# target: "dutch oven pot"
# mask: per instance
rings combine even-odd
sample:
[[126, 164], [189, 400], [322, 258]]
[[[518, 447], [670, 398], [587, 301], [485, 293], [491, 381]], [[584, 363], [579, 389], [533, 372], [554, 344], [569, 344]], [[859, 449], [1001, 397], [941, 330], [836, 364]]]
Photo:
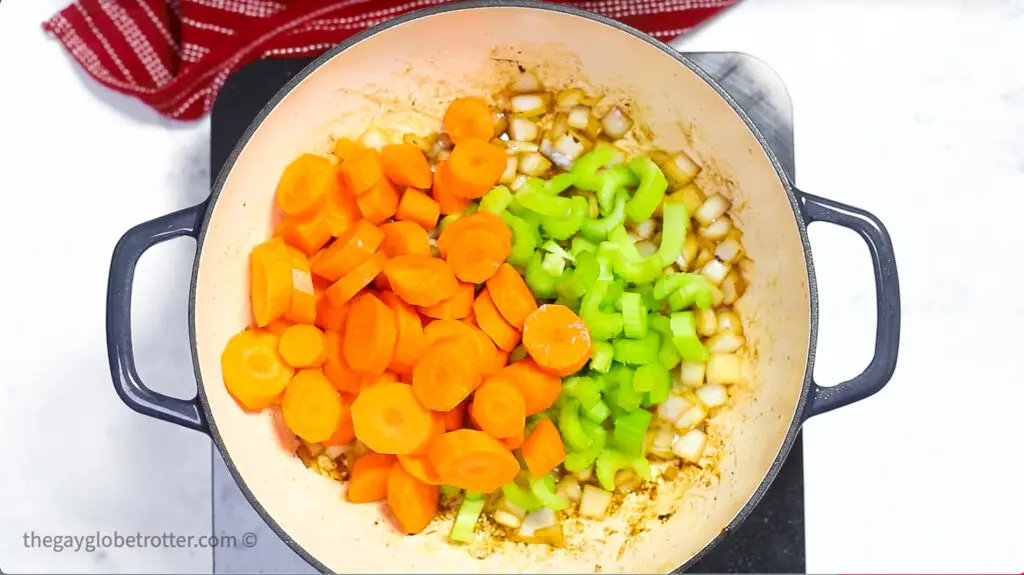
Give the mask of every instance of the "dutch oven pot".
[[[211, 435], [244, 495], [267, 522], [298, 554], [322, 571], [373, 572], [667, 572], [690, 565], [741, 522], [760, 499], [781, 467], [802, 424], [809, 418], [868, 397], [886, 385], [896, 366], [900, 319], [898, 282], [891, 239], [882, 224], [869, 213], [796, 190], [756, 127], [728, 95], [697, 66], [661, 42], [615, 21], [568, 7], [521, 1], [449, 4], [412, 13], [358, 34], [310, 64], [265, 107], [236, 147], [206, 202], [136, 226], [123, 236], [114, 250], [109, 278], [107, 320], [108, 354], [115, 387], [122, 400], [135, 411]], [[732, 214], [744, 231], [744, 245], [756, 265], [740, 307], [749, 343], [754, 381], [717, 417], [727, 435], [719, 467], [702, 485], [659, 488], [656, 503], [664, 510], [679, 510], [664, 522], [653, 520], [630, 537], [623, 514], [589, 525], [583, 550], [553, 550], [509, 544], [480, 560], [445, 542], [443, 532], [410, 537], [399, 535], [373, 505], [351, 505], [343, 500], [341, 484], [308, 471], [297, 457], [282, 447], [269, 414], [245, 414], [225, 390], [218, 360], [227, 340], [250, 323], [246, 267], [250, 248], [272, 236], [273, 191], [284, 166], [301, 152], [329, 150], [330, 136], [357, 136], [370, 124], [424, 133], [435, 130], [446, 103], [458, 95], [494, 93], [510, 78], [517, 64], [539, 73], [541, 80], [589, 85], [593, 92], [629, 97], [635, 119], [654, 130], [658, 149], [693, 151], [719, 189], [733, 200]], [[812, 380], [818, 319], [817, 295], [806, 224], [821, 221], [850, 228], [866, 241], [873, 261], [877, 302], [875, 355], [863, 374], [829, 388]], [[130, 329], [131, 289], [136, 262], [146, 248], [181, 235], [197, 239], [189, 306], [190, 336], [198, 393], [191, 401], [166, 397], [147, 388], [134, 366]]]

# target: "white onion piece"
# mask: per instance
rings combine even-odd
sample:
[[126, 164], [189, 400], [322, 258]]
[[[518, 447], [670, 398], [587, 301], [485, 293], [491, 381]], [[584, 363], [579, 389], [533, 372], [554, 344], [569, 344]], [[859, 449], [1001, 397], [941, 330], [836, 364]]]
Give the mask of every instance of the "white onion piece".
[[724, 295], [722, 291], [717, 286], [711, 285], [712, 295], [712, 306], [717, 307], [723, 305]]
[[497, 523], [513, 529], [517, 529], [521, 526], [522, 522], [520, 518], [502, 509], [496, 509], [492, 515], [493, 520]]
[[722, 216], [706, 227], [700, 228], [697, 233], [705, 238], [714, 241], [719, 241], [724, 239], [732, 229], [733, 225], [731, 219], [726, 216]]
[[695, 393], [700, 400], [709, 408], [719, 407], [725, 404], [728, 399], [728, 392], [725, 386], [718, 384], [708, 384], [696, 390]]
[[505, 497], [501, 497], [496, 506], [496, 508], [501, 509], [511, 514], [521, 521], [528, 512], [514, 504]]
[[553, 163], [539, 153], [535, 152], [521, 154], [519, 161], [518, 171], [524, 175], [538, 177], [542, 175], [550, 169]]
[[694, 388], [702, 386], [704, 383], [706, 364], [702, 362], [684, 362], [681, 363], [680, 372], [680, 378], [683, 385]]
[[511, 140], [504, 143], [509, 154], [515, 154], [527, 152], [537, 152], [539, 148], [538, 144], [534, 142]]
[[652, 242], [648, 241], [641, 241], [636, 244], [637, 249], [644, 258], [648, 257], [654, 254], [658, 251], [658, 246]]
[[526, 142], [536, 140], [540, 132], [538, 125], [532, 120], [525, 118], [514, 117], [509, 120], [508, 134], [513, 140]]
[[717, 317], [715, 313], [712, 309], [697, 309], [695, 313], [696, 327], [698, 334], [706, 337], [715, 334], [717, 330]]
[[695, 427], [703, 422], [707, 415], [706, 409], [700, 405], [695, 405], [682, 414], [679, 419], [675, 422], [675, 427], [681, 430]]
[[704, 193], [695, 183], [689, 183], [676, 193], [681, 194], [683, 203], [686, 207], [689, 214], [695, 214], [696, 212], [706, 200]]
[[542, 85], [538, 77], [534, 74], [530, 72], [523, 72], [516, 77], [509, 86], [510, 90], [517, 93], [524, 93], [537, 92], [542, 90]]
[[660, 419], [671, 423], [675, 423], [685, 411], [691, 407], [690, 402], [675, 394], [671, 394], [668, 399], [661, 403], [657, 409], [657, 414]]
[[359, 143], [360, 143], [369, 148], [380, 150], [382, 147], [391, 143], [385, 134], [380, 130], [373, 126], [371, 126], [359, 137]]
[[740, 381], [742, 374], [742, 369], [739, 355], [720, 353], [710, 353], [707, 363], [706, 370], [706, 375], [707, 383], [732, 384]]
[[585, 483], [589, 481], [593, 478], [593, 466], [590, 466], [580, 471], [573, 473], [581, 483]]
[[710, 282], [715, 285], [720, 285], [724, 281], [730, 270], [730, 267], [722, 262], [714, 258], [713, 258], [701, 268], [701, 275]]
[[706, 347], [710, 353], [734, 353], [743, 347], [745, 341], [743, 336], [728, 331], [724, 331], [713, 334], [708, 340], [704, 342]]
[[723, 303], [727, 305], [731, 305], [737, 301], [744, 293], [746, 287], [745, 280], [734, 271], [725, 277], [721, 285], [721, 289], [724, 295], [723, 299]]
[[511, 191], [515, 192], [522, 188], [528, 180], [527, 176], [520, 174], [515, 177], [515, 178], [509, 186]]
[[612, 493], [603, 490], [592, 485], [585, 485], [583, 488], [579, 512], [581, 516], [593, 519], [603, 519], [612, 501]]
[[507, 185], [511, 184], [514, 180], [516, 176], [518, 168], [518, 157], [514, 155], [509, 155], [507, 158], [506, 168], [498, 182]]
[[563, 109], [572, 108], [579, 105], [585, 95], [582, 89], [578, 88], [571, 88], [557, 92], [556, 99], [556, 103], [557, 107]]
[[573, 161], [574, 161], [583, 154], [585, 146], [581, 141], [571, 134], [565, 134], [553, 143], [553, 148], [556, 153], [563, 155]]
[[528, 513], [519, 528], [518, 535], [524, 537], [532, 537], [538, 530], [557, 525], [557, 518], [554, 511], [548, 508], [542, 508], [538, 510]]
[[740, 259], [737, 265], [740, 270], [744, 275], [748, 277], [752, 275], [754, 271], [753, 267], [755, 263], [750, 259], [746, 257]]
[[671, 427], [662, 427], [654, 432], [654, 435], [648, 450], [648, 454], [664, 459], [669, 459], [673, 457], [672, 448], [672, 443], [675, 435]]
[[590, 116], [590, 109], [584, 106], [575, 106], [568, 112], [567, 121], [567, 125], [572, 128], [579, 130], [585, 130], [589, 124]]
[[738, 315], [733, 312], [728, 310], [724, 310], [719, 312], [717, 320], [718, 320], [718, 331], [723, 332], [730, 332], [739, 335], [743, 335], [743, 328]]
[[[725, 263], [730, 264], [736, 261], [743, 253], [743, 248], [739, 241], [730, 237], [726, 237], [722, 242], [717, 245], [714, 253], [715, 257]], [[717, 222], [712, 224], [713, 227]]]
[[613, 139], [618, 139], [624, 137], [633, 126], [633, 120], [616, 105], [608, 111], [601, 120], [602, 127], [605, 133]]
[[548, 102], [548, 94], [518, 94], [510, 99], [511, 112], [518, 114], [530, 116], [534, 116], [542, 114], [546, 111]]
[[706, 227], [727, 212], [730, 207], [730, 202], [723, 196], [717, 193], [710, 197], [698, 208], [694, 214], [694, 218], [701, 224]]
[[700, 167], [684, 152], [679, 152], [670, 158], [662, 167], [666, 177], [676, 185], [679, 186], [686, 184], [692, 181], [700, 171]]
[[676, 438], [673, 443], [673, 453], [682, 459], [692, 463], [698, 462], [702, 454], [706, 444], [706, 435], [700, 430], [693, 429]]
[[324, 452], [328, 457], [332, 459], [336, 459], [347, 452], [350, 448], [350, 444], [343, 445], [332, 445], [325, 448]]
[[705, 246], [706, 247], [701, 247], [695, 258], [691, 262], [694, 269], [699, 269], [701, 268], [710, 261], [714, 259], [713, 251]]
[[579, 501], [582, 491], [581, 487], [576, 477], [572, 475], [566, 475], [559, 483], [556, 493], [567, 501], [575, 502]]
[[653, 220], [646, 220], [636, 225], [635, 230], [636, 235], [641, 238], [645, 239], [649, 239], [654, 233], [655, 225]]

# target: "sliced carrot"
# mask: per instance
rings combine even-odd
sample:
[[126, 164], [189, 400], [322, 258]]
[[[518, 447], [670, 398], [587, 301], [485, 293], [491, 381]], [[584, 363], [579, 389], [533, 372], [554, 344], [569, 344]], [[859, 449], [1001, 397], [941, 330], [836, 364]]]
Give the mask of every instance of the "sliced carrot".
[[317, 314], [317, 306], [315, 290], [308, 260], [306, 256], [296, 248], [288, 246], [288, 250], [292, 268], [293, 291], [291, 304], [289, 309], [282, 318], [296, 323], [311, 324], [315, 322]]
[[419, 401], [413, 391], [412, 387], [406, 384], [394, 382], [375, 385], [362, 390], [356, 398], [352, 406], [353, 421], [356, 437], [374, 451], [379, 453], [400, 454], [412, 453], [423, 446], [432, 438], [434, 431], [434, 420], [430, 410]]
[[335, 141], [333, 153], [343, 164], [343, 162], [366, 149], [366, 146], [360, 143], [347, 138], [340, 138]]
[[479, 366], [479, 361], [473, 353], [466, 353], [466, 339], [458, 337], [445, 337], [430, 345], [414, 368], [412, 388], [422, 404], [432, 410], [444, 412], [453, 409], [473, 392], [481, 382], [482, 378]]
[[397, 189], [388, 179], [382, 178], [368, 190], [357, 197], [356, 201], [363, 218], [376, 225], [381, 224], [396, 214], [400, 198]]
[[264, 327], [265, 330], [275, 335], [279, 336], [289, 327], [296, 324], [295, 323], [284, 318], [280, 318], [272, 322]]
[[278, 352], [278, 337], [264, 330], [256, 329], [247, 329], [231, 337], [221, 355], [221, 369], [226, 388], [235, 399], [247, 409], [258, 410], [274, 404], [293, 377], [294, 370], [285, 363]]
[[441, 412], [431, 411], [432, 425], [432, 429], [430, 434], [427, 439], [413, 450], [410, 455], [427, 455], [432, 444], [435, 440], [446, 433], [444, 420], [444, 416]]
[[339, 237], [362, 217], [355, 198], [344, 190], [340, 182], [328, 197], [326, 203], [321, 211], [329, 229], [332, 237]]
[[384, 235], [380, 248], [389, 259], [402, 255], [432, 255], [428, 233], [422, 226], [415, 222], [409, 221], [395, 221], [383, 224], [379, 228]]
[[511, 353], [500, 349], [497, 349], [496, 360], [497, 370], [503, 368], [508, 365], [508, 360]]
[[482, 197], [498, 183], [507, 166], [508, 155], [506, 150], [490, 143], [485, 139], [467, 139], [456, 144], [447, 161], [448, 178], [452, 193], [460, 197], [474, 199]]
[[522, 277], [511, 265], [504, 263], [500, 267], [496, 274], [487, 281], [487, 286], [491, 299], [505, 320], [517, 330], [522, 331], [525, 322], [528, 315], [537, 309], [537, 301]]
[[440, 259], [422, 255], [403, 255], [388, 260], [384, 265], [384, 272], [393, 291], [408, 304], [419, 306], [430, 306], [450, 297], [457, 291], [459, 285], [449, 265]]
[[377, 252], [351, 272], [332, 284], [324, 293], [331, 306], [340, 307], [347, 303], [382, 272], [384, 267], [386, 258], [383, 253]]
[[430, 485], [440, 485], [443, 483], [430, 461], [428, 455], [398, 455], [398, 460], [406, 471], [414, 477]]
[[256, 325], [262, 327], [283, 316], [291, 307], [293, 287], [292, 266], [286, 244], [279, 238], [273, 238], [253, 248], [250, 254], [250, 287], [252, 311]]
[[324, 209], [313, 214], [302, 217], [292, 216], [287, 216], [281, 219], [275, 229], [274, 235], [281, 238], [284, 242], [309, 256], [314, 254], [330, 241], [332, 234], [332, 223]]
[[463, 428], [464, 424], [467, 407], [465, 402], [462, 402], [452, 409], [444, 413], [445, 431], [451, 431]]
[[533, 476], [537, 478], [545, 476], [564, 461], [566, 456], [565, 448], [557, 428], [550, 419], [544, 418], [539, 421], [525, 440], [520, 449], [528, 469]]
[[582, 368], [591, 357], [592, 349], [590, 335], [585, 323], [568, 307], [558, 304], [546, 304], [534, 311], [526, 318], [523, 330], [523, 345], [528, 353], [542, 369], [559, 376], [569, 376]]
[[440, 213], [445, 215], [452, 214], [460, 214], [470, 207], [471, 202], [469, 199], [460, 197], [453, 193], [450, 181], [451, 177], [447, 165], [447, 160], [435, 166], [431, 196], [439, 203]]
[[421, 357], [426, 346], [424, 333], [421, 318], [414, 308], [400, 299], [397, 295], [389, 291], [379, 293], [380, 300], [390, 307], [396, 316], [397, 334], [394, 354], [388, 369], [399, 374], [411, 374], [414, 367]]
[[295, 368], [308, 368], [321, 366], [327, 360], [327, 343], [324, 333], [318, 328], [312, 325], [304, 324], [296, 324], [286, 329], [280, 337], [279, 346], [279, 353], [286, 363]]
[[519, 343], [521, 337], [520, 333], [505, 320], [493, 302], [486, 287], [478, 295], [473, 305], [474, 317], [481, 330], [490, 337], [499, 348], [510, 353]]
[[437, 513], [440, 494], [438, 485], [431, 485], [410, 474], [400, 463], [393, 466], [387, 484], [387, 498], [388, 506], [400, 530], [407, 534], [416, 534], [422, 532], [431, 522]]
[[455, 337], [463, 341], [464, 348], [463, 355], [469, 355], [475, 361], [479, 371], [485, 376], [494, 374], [504, 366], [495, 345], [480, 329], [467, 325], [459, 320], [434, 320], [423, 329], [427, 348], [445, 337]]
[[354, 400], [353, 396], [346, 396], [346, 394], [342, 394], [342, 408], [338, 426], [330, 438], [321, 443], [325, 446], [346, 445], [353, 441], [355, 437], [351, 414], [351, 405]]
[[430, 452], [430, 459], [444, 484], [481, 493], [489, 493], [514, 480], [520, 471], [520, 466], [512, 452], [499, 441], [482, 431], [463, 429], [449, 432], [434, 442]]
[[350, 471], [346, 494], [348, 501], [354, 503], [370, 503], [384, 500], [387, 496], [388, 479], [397, 460], [394, 455], [369, 452], [356, 460]]
[[351, 272], [376, 252], [384, 238], [383, 232], [373, 224], [364, 219], [360, 219], [343, 233], [338, 239], [325, 249], [312, 268], [313, 273], [330, 281], [336, 281]]
[[431, 167], [426, 157], [420, 148], [412, 144], [395, 144], [383, 146], [380, 153], [384, 175], [396, 185], [421, 189], [430, 187], [432, 180]]
[[524, 430], [520, 430], [517, 434], [511, 437], [501, 439], [500, 441], [508, 448], [511, 450], [519, 449], [523, 445], [525, 438]]
[[365, 375], [379, 375], [385, 371], [393, 358], [397, 336], [397, 323], [395, 315], [391, 308], [370, 292], [364, 292], [352, 300], [348, 317], [346, 323], [342, 345], [343, 355], [347, 363], [355, 370]]
[[473, 400], [470, 406], [470, 412], [474, 420], [479, 424], [481, 429], [496, 438], [502, 439], [514, 436], [522, 431], [525, 425], [525, 400], [523, 394], [516, 385], [507, 379], [492, 376], [484, 381], [473, 394]]
[[460, 318], [462, 319], [458, 320], [468, 326], [476, 328], [479, 327], [473, 310], [471, 310], [469, 315], [464, 318]]
[[406, 188], [401, 197], [395, 216], [395, 220], [416, 222], [426, 229], [431, 230], [436, 227], [440, 213], [440, 204], [429, 196], [414, 188]]
[[341, 334], [328, 330], [325, 334], [327, 358], [323, 366], [324, 374], [338, 391], [351, 394], [356, 394], [360, 392], [362, 375], [352, 369], [344, 359], [341, 348]]
[[326, 331], [342, 331], [349, 310], [348, 305], [334, 306], [324, 291], [316, 296], [317, 319], [316, 317], [315, 325]]
[[463, 97], [454, 100], [449, 106], [443, 118], [443, 128], [453, 143], [458, 144], [468, 139], [489, 140], [494, 136], [494, 117], [490, 106], [483, 99], [476, 97]]
[[362, 147], [360, 148], [352, 148], [351, 151], [338, 168], [340, 177], [347, 192], [353, 195], [358, 196], [371, 191], [384, 177], [383, 168], [380, 156], [376, 149]]
[[459, 236], [460, 241], [449, 249], [446, 260], [451, 266], [457, 278], [463, 281], [474, 283], [483, 283], [493, 276], [508, 256], [511, 250], [511, 242], [481, 229], [473, 229]]
[[526, 415], [532, 415], [550, 408], [556, 401], [561, 393], [562, 387], [561, 379], [541, 369], [533, 359], [527, 358], [502, 368], [497, 374], [513, 382], [523, 394], [526, 404]]
[[280, 178], [275, 191], [275, 199], [278, 206], [287, 216], [299, 216], [312, 213], [320, 209], [335, 186], [334, 167], [328, 159], [311, 154], [302, 154], [288, 165]]
[[437, 247], [442, 257], [446, 257], [452, 247], [462, 242], [462, 237], [471, 230], [482, 230], [505, 241], [511, 242], [511, 232], [502, 218], [490, 212], [479, 211], [458, 219], [448, 224], [438, 238]]
[[332, 436], [338, 427], [342, 414], [341, 398], [338, 391], [333, 387], [320, 369], [305, 369], [297, 372], [285, 390], [282, 402], [282, 412], [286, 425], [299, 437], [311, 443], [318, 443], [326, 440]]
[[371, 374], [362, 376], [360, 383], [360, 389], [364, 389], [381, 383], [393, 383], [399, 381], [399, 375], [391, 371], [386, 371], [381, 374]]
[[471, 283], [460, 283], [454, 294], [432, 306], [423, 306], [418, 309], [425, 316], [437, 319], [461, 319], [469, 315], [471, 311], [475, 293], [475, 286]]

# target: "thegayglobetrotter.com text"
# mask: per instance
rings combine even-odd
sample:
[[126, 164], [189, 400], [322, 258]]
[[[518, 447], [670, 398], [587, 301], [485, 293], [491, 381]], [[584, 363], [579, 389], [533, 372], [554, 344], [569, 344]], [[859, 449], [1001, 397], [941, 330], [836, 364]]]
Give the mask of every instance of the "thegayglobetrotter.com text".
[[257, 536], [250, 531], [238, 536], [225, 534], [217, 535], [189, 535], [170, 532], [156, 533], [130, 532], [124, 533], [115, 530], [111, 532], [100, 532], [73, 534], [42, 533], [31, 531], [23, 533], [23, 543], [26, 548], [48, 550], [54, 552], [93, 552], [103, 549], [114, 549], [129, 548], [142, 549], [165, 548], [253, 548], [257, 543]]

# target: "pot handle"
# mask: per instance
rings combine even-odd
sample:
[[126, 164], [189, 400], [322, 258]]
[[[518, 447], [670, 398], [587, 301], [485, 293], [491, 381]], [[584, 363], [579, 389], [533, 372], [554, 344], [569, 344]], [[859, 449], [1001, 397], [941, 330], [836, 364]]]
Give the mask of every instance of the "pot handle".
[[809, 418], [864, 399], [880, 391], [892, 377], [897, 363], [900, 331], [900, 304], [899, 283], [891, 239], [884, 225], [873, 215], [866, 211], [799, 191], [798, 196], [806, 223], [825, 222], [844, 227], [856, 232], [867, 244], [872, 260], [875, 278], [877, 309], [877, 322], [874, 354], [872, 360], [862, 373], [850, 380], [831, 387], [822, 387], [812, 381], [812, 389], [806, 413]]
[[197, 396], [187, 400], [170, 397], [151, 390], [141, 380], [135, 366], [131, 333], [131, 297], [135, 270], [138, 260], [145, 251], [158, 243], [186, 235], [197, 238], [207, 207], [206, 201], [138, 225], [127, 231], [116, 244], [112, 257], [108, 281], [106, 326], [108, 358], [115, 389], [123, 402], [136, 412], [208, 434], [209, 428]]

